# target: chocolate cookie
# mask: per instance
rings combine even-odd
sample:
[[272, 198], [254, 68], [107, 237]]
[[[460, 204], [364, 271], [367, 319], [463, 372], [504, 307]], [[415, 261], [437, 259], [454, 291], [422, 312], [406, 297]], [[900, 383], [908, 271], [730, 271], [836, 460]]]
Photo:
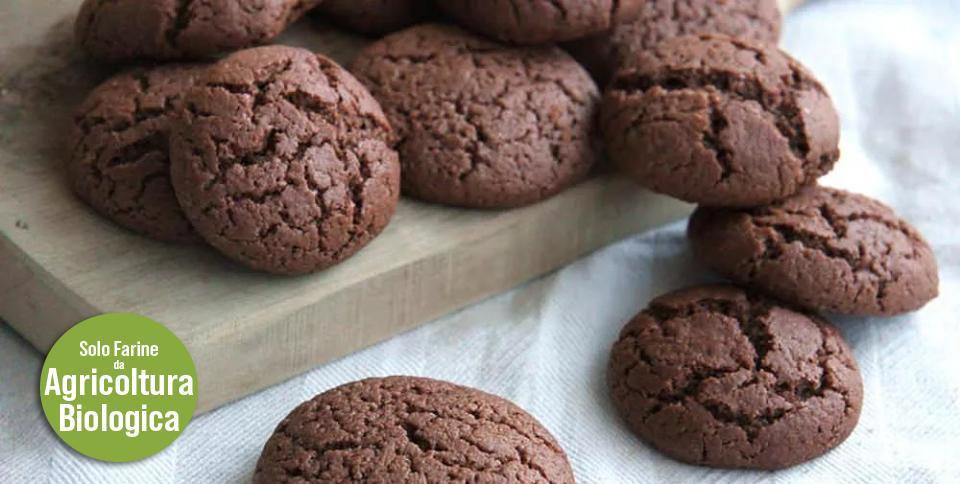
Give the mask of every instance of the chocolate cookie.
[[625, 326], [613, 347], [607, 376], [613, 401], [632, 430], [645, 441], [672, 458], [695, 465], [773, 470], [792, 466], [817, 457], [839, 445], [851, 434], [859, 418], [863, 394], [861, 377], [852, 353], [836, 329], [819, 317], [796, 312], [767, 299], [750, 294], [732, 286], [707, 286], [681, 290], [659, 297]]
[[829, 171], [839, 157], [839, 118], [827, 93], [805, 68], [774, 46], [761, 46], [725, 37], [690, 36], [666, 40], [651, 50], [641, 53], [616, 75], [607, 91], [601, 115], [603, 132], [610, 155], [625, 173], [647, 188], [691, 202], [719, 206], [755, 206], [787, 198]]
[[459, 23], [472, 30], [505, 42], [528, 45], [535, 44], [545, 44], [571, 40], [606, 31], [617, 23], [629, 21], [636, 18], [643, 0], [442, 0], [436, 4]]
[[436, 203], [477, 208], [499, 208], [514, 207], [542, 200], [585, 178], [596, 160], [592, 127], [599, 95], [591, 78], [570, 56], [555, 48], [517, 48], [500, 45], [449, 26], [424, 24], [390, 35], [359, 53], [351, 70], [367, 85], [382, 105], [398, 134], [405, 194]]
[[255, 269], [282, 274], [298, 274], [322, 269], [349, 257], [381, 232], [395, 211], [399, 194], [399, 162], [389, 143], [391, 129], [376, 100], [351, 75], [329, 59], [302, 49], [273, 45], [238, 52], [213, 65], [185, 99], [181, 117], [174, 126], [171, 149], [173, 185], [185, 213], [204, 239], [223, 253]]
[[427, 0], [324, 0], [314, 11], [314, 17], [321, 19], [329, 19], [335, 23], [348, 29], [367, 35], [380, 35], [399, 30], [414, 24], [426, 18], [430, 10]]
[[76, 37], [83, 49], [97, 59], [110, 62], [120, 62], [141, 59], [165, 60], [187, 58], [202, 58], [218, 53], [263, 43], [275, 37], [305, 12], [317, 4], [318, 0], [85, 0], [76, 22]]
[[391, 377], [363, 380], [332, 389], [302, 404], [282, 421], [264, 447], [253, 478], [255, 484], [294, 482], [332, 483], [367, 482], [399, 483], [403, 482], [542, 483], [574, 483], [574, 477], [564, 452], [547, 430], [529, 414], [506, 400], [480, 391], [440, 381], [410, 377]]
[[195, 241], [199, 239], [182, 212], [170, 184], [168, 138], [171, 120], [181, 105], [183, 92], [191, 87], [205, 67], [198, 65], [172, 65], [151, 69], [136, 69], [117, 75], [97, 87], [80, 106], [75, 117], [68, 171], [71, 183], [78, 196], [96, 210], [121, 225], [137, 232], [165, 241]]
[[777, 0], [649, 0], [640, 3], [640, 12], [636, 20], [618, 24], [605, 33], [571, 42], [565, 46], [595, 77], [602, 84], [606, 84], [612, 75], [628, 60], [634, 58], [641, 52], [651, 49], [663, 40], [687, 35], [718, 34], [765, 43], [775, 44], [779, 39], [782, 21]]
[[705, 263], [727, 277], [796, 304], [819, 310], [858, 315], [891, 315], [918, 309], [939, 294], [937, 264], [932, 250], [917, 231], [883, 204], [864, 196], [826, 187], [814, 186], [776, 205], [746, 210], [700, 208], [692, 217], [688, 231], [695, 254]]

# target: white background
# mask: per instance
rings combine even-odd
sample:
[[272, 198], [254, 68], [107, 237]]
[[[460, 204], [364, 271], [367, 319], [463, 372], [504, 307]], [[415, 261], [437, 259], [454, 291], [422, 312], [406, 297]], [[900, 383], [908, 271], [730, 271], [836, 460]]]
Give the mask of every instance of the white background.
[[382, 344], [195, 419], [177, 443], [159, 455], [135, 464], [111, 465], [89, 461], [64, 447], [45, 423], [38, 401], [38, 375], [43, 358], [7, 327], [0, 324], [0, 482], [137, 482], [248, 482], [262, 445], [278, 421], [297, 403], [335, 385], [368, 376], [402, 374], [430, 376], [472, 386], [509, 398], [538, 417], [565, 446], [581, 483], [690, 481], [857, 482], [960, 482], [960, 198], [960, 0], [922, 1], [815, 1], [788, 19], [783, 45], [817, 74], [831, 92], [842, 117], [844, 155], [825, 183], [870, 194], [890, 204], [922, 231], [932, 244], [940, 262], [941, 297], [920, 312], [894, 319], [834, 318], [854, 348], [865, 379], [865, 402], [861, 422], [847, 443], [819, 460], [778, 473], [713, 470], [674, 463], [649, 449], [625, 430], [608, 401], [603, 377], [609, 348], [623, 323], [653, 297], [666, 291], [712, 279], [691, 260], [680, 223], [613, 245], [554, 274]]

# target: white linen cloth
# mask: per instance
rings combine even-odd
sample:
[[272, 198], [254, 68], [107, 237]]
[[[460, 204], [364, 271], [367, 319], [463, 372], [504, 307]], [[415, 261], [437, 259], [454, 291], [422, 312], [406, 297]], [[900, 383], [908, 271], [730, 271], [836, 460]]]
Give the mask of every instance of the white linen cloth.
[[824, 183], [870, 194], [890, 204], [924, 233], [940, 259], [941, 297], [918, 313], [887, 319], [832, 317], [854, 348], [864, 376], [865, 400], [861, 422], [849, 440], [834, 452], [807, 464], [776, 473], [715, 470], [678, 464], [651, 450], [626, 430], [609, 402], [603, 376], [610, 346], [624, 322], [658, 294], [713, 278], [690, 258], [682, 222], [615, 244], [544, 278], [195, 419], [175, 445], [148, 460], [122, 465], [98, 463], [72, 452], [57, 439], [44, 420], [38, 401], [38, 377], [43, 358], [7, 327], [0, 324], [0, 482], [156, 483], [249, 482], [262, 445], [280, 419], [299, 402], [338, 384], [370, 376], [397, 374], [424, 375], [476, 387], [508, 398], [537, 416], [561, 441], [581, 483], [728, 482], [960, 482], [960, 208], [960, 0], [922, 1], [815, 1], [789, 17], [783, 44], [821, 79], [832, 94], [842, 117], [844, 154], [835, 172]]

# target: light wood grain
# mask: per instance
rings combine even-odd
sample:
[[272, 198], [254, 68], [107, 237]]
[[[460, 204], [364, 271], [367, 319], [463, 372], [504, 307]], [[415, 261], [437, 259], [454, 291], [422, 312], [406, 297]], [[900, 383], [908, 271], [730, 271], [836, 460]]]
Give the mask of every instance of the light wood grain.
[[[253, 273], [235, 265], [207, 248], [160, 244], [119, 229], [86, 209], [68, 192], [61, 168], [63, 135], [71, 107], [107, 73], [93, 68], [75, 51], [70, 36], [72, 15], [79, 1], [9, 0], [0, 5], [0, 242], [0, 316], [43, 352], [50, 347], [59, 335], [81, 319], [103, 312], [122, 311], [146, 315], [164, 323], [184, 341], [195, 358], [199, 373], [199, 411], [205, 411], [406, 330], [552, 270], [609, 243], [686, 215], [692, 207], [639, 189], [613, 175], [597, 176], [546, 202], [518, 210], [489, 212], [450, 209], [404, 200], [389, 228], [362, 252], [338, 267], [310, 276], [290, 278]], [[299, 25], [282, 41], [324, 51], [343, 63], [362, 43], [361, 39]]]

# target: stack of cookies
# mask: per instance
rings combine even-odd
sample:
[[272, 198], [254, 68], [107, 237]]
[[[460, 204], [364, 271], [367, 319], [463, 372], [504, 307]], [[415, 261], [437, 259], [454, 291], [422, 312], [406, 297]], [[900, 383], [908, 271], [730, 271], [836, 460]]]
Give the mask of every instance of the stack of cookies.
[[774, 45], [779, 25], [770, 2], [705, 2], [699, 1], [645, 1], [650, 15], [596, 39], [576, 42], [575, 49], [595, 61], [597, 74], [608, 79], [599, 123], [609, 156], [623, 173], [648, 189], [700, 205], [690, 221], [688, 233], [696, 258], [737, 284], [689, 288], [659, 297], [624, 327], [609, 359], [608, 382], [616, 406], [634, 433], [669, 456], [693, 464], [723, 467], [775, 469], [791, 466], [819, 456], [843, 442], [858, 422], [863, 394], [861, 378], [851, 350], [834, 327], [816, 313], [820, 311], [851, 315], [891, 316], [918, 309], [938, 295], [938, 278], [935, 255], [919, 233], [889, 208], [864, 196], [818, 185], [817, 180], [830, 171], [839, 158], [839, 117], [825, 89], [808, 70]]
[[[303, 274], [327, 268], [354, 254], [384, 229], [396, 209], [400, 192], [400, 165], [393, 145], [394, 133], [378, 102], [350, 73], [326, 57], [305, 50], [284, 46], [250, 47], [270, 40], [319, 2], [298, 0], [124, 1], [87, 0], [82, 7], [76, 25], [77, 42], [94, 58], [107, 62], [192, 60], [204, 63], [178, 63], [132, 69], [111, 78], [91, 93], [76, 114], [69, 172], [75, 191], [90, 205], [123, 226], [163, 241], [191, 242], [203, 240], [227, 256], [256, 270], [280, 274]], [[246, 47], [212, 63], [211, 56]]]
[[[864, 393], [857, 364], [839, 332], [816, 311], [861, 315], [893, 315], [917, 309], [938, 294], [935, 255], [917, 231], [878, 201], [816, 184], [839, 159], [839, 121], [830, 97], [810, 72], [776, 46], [782, 21], [775, 0], [438, 0], [92, 0], [86, 0], [77, 20], [77, 41], [93, 58], [107, 62], [180, 62], [128, 70], [108, 80], [92, 93], [76, 114], [69, 174], [80, 198], [120, 225], [162, 241], [204, 242], [253, 270], [297, 275], [328, 268], [357, 252], [386, 228], [402, 194], [431, 203], [474, 209], [505, 209], [543, 201], [590, 175], [606, 153], [620, 171], [644, 187], [699, 205], [688, 232], [697, 258], [737, 284], [689, 288], [659, 297], [625, 326], [611, 353], [608, 377], [612, 398], [630, 428], [652, 446], [681, 461], [708, 466], [777, 469], [815, 458], [840, 444], [857, 424]], [[255, 482], [573, 482], [573, 473], [559, 444], [533, 417], [497, 397], [447, 383], [406, 377], [359, 381], [324, 393], [298, 407], [276, 430], [258, 463]], [[386, 35], [366, 47], [346, 70], [322, 55], [284, 45], [261, 47], [310, 9], [315, 17], [367, 35]]]

